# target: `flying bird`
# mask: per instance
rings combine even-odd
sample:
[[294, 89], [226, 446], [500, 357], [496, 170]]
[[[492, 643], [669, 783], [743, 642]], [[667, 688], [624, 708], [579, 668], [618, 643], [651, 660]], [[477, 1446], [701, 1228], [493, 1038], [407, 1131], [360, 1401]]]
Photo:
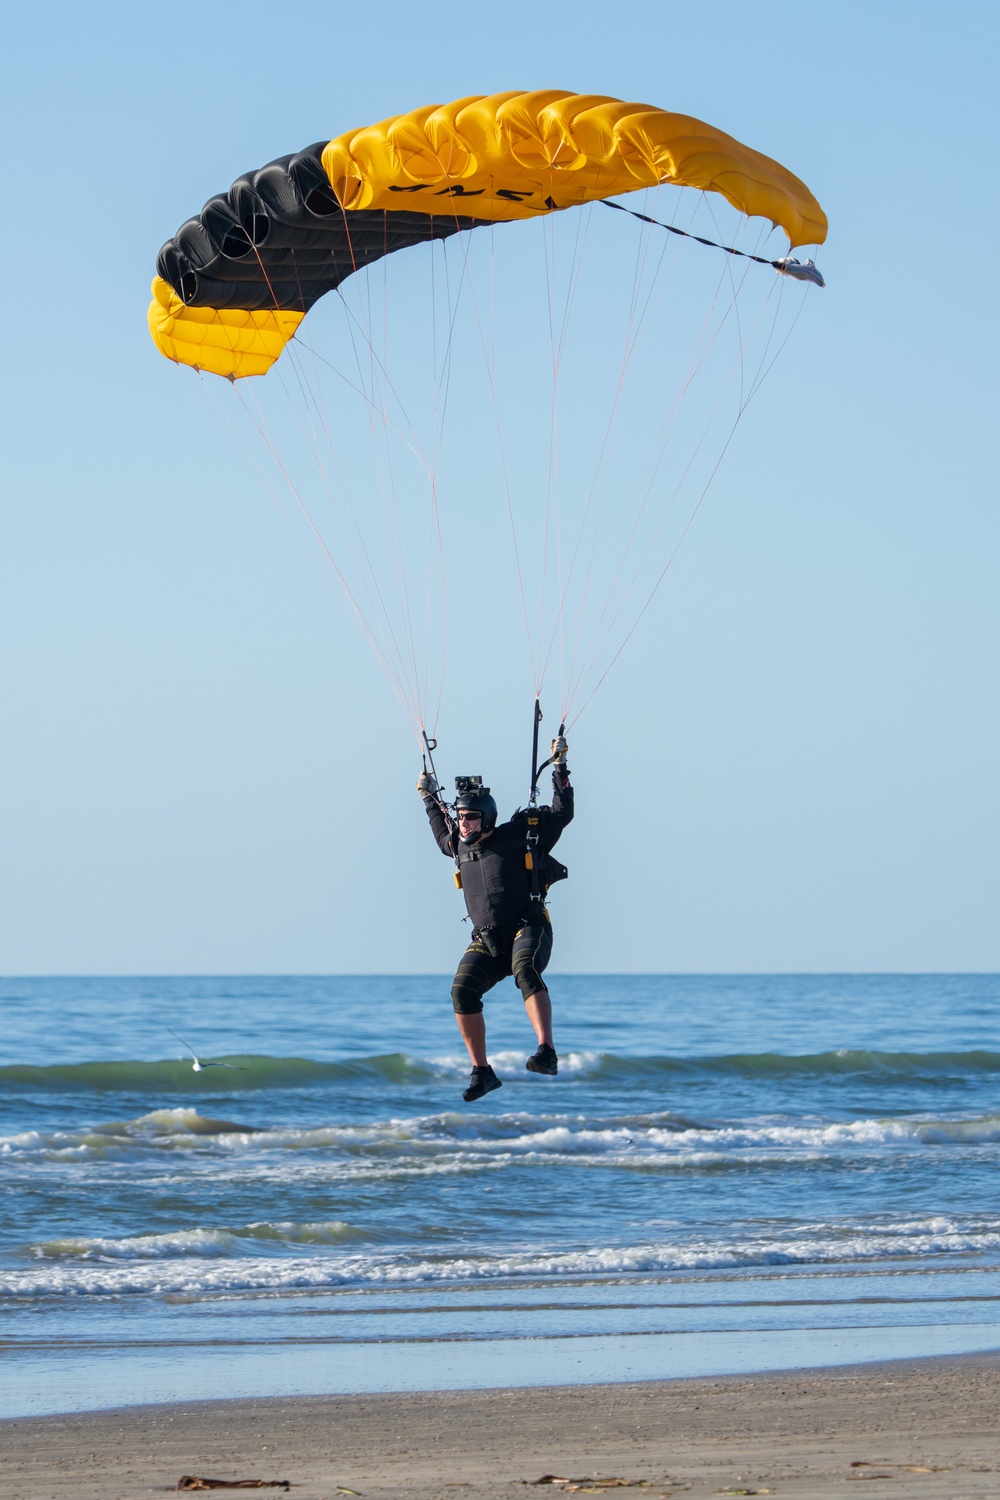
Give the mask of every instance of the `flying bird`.
[[172, 1029], [167, 1027], [170, 1033], [190, 1054], [193, 1060], [193, 1071], [198, 1072], [211, 1067], [221, 1067], [239, 1071], [245, 1071], [240, 1066], [218, 1061], [203, 1062], [197, 1055], [192, 1047]]

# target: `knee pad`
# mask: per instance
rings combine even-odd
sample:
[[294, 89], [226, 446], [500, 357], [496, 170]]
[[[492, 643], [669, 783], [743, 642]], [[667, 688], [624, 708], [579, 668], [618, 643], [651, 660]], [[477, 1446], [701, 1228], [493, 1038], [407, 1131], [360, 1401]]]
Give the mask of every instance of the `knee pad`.
[[530, 995], [547, 989], [539, 971], [530, 963], [518, 965], [513, 977], [522, 997], [526, 998]]
[[456, 982], [452, 987], [451, 993], [453, 1008], [456, 1015], [466, 1015], [483, 1013], [483, 1001], [474, 989]]

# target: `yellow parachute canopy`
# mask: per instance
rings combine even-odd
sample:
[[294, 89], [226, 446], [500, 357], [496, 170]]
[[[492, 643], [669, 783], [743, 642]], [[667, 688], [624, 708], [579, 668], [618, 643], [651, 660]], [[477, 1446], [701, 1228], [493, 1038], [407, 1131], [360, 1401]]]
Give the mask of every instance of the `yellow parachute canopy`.
[[824, 242], [828, 220], [808, 188], [783, 166], [695, 118], [611, 98], [551, 90], [470, 97], [401, 114], [272, 163], [234, 183], [228, 194], [212, 200], [160, 252], [148, 322], [155, 344], [169, 359], [233, 379], [266, 373], [315, 301], [361, 267], [395, 250], [485, 224], [522, 220], [663, 183], [718, 193], [738, 210], [783, 228], [791, 246]]

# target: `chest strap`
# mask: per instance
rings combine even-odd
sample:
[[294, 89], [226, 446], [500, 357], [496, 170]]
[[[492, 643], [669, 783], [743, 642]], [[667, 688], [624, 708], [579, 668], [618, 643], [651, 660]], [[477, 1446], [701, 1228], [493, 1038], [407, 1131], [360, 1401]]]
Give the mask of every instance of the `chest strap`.
[[540, 883], [540, 861], [538, 848], [540, 819], [538, 815], [529, 810], [527, 817], [527, 824], [525, 866], [530, 875], [530, 893], [532, 903], [541, 903], [543, 899]]

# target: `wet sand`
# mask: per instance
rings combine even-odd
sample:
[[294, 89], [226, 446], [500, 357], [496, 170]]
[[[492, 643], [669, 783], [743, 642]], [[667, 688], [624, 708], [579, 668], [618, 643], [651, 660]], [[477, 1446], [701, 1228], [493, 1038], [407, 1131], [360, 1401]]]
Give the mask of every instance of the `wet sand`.
[[347, 1490], [371, 1500], [461, 1500], [511, 1500], [564, 1493], [560, 1486], [525, 1487], [545, 1474], [586, 1482], [594, 1476], [632, 1481], [638, 1495], [707, 1497], [722, 1494], [775, 1494], [790, 1499], [848, 1495], [858, 1483], [862, 1494], [952, 1500], [1000, 1496], [1000, 1354], [908, 1361], [817, 1371], [620, 1385], [204, 1402], [0, 1421], [1, 1491], [8, 1500], [131, 1500], [172, 1490], [182, 1475], [291, 1481], [300, 1500], [335, 1500]]

